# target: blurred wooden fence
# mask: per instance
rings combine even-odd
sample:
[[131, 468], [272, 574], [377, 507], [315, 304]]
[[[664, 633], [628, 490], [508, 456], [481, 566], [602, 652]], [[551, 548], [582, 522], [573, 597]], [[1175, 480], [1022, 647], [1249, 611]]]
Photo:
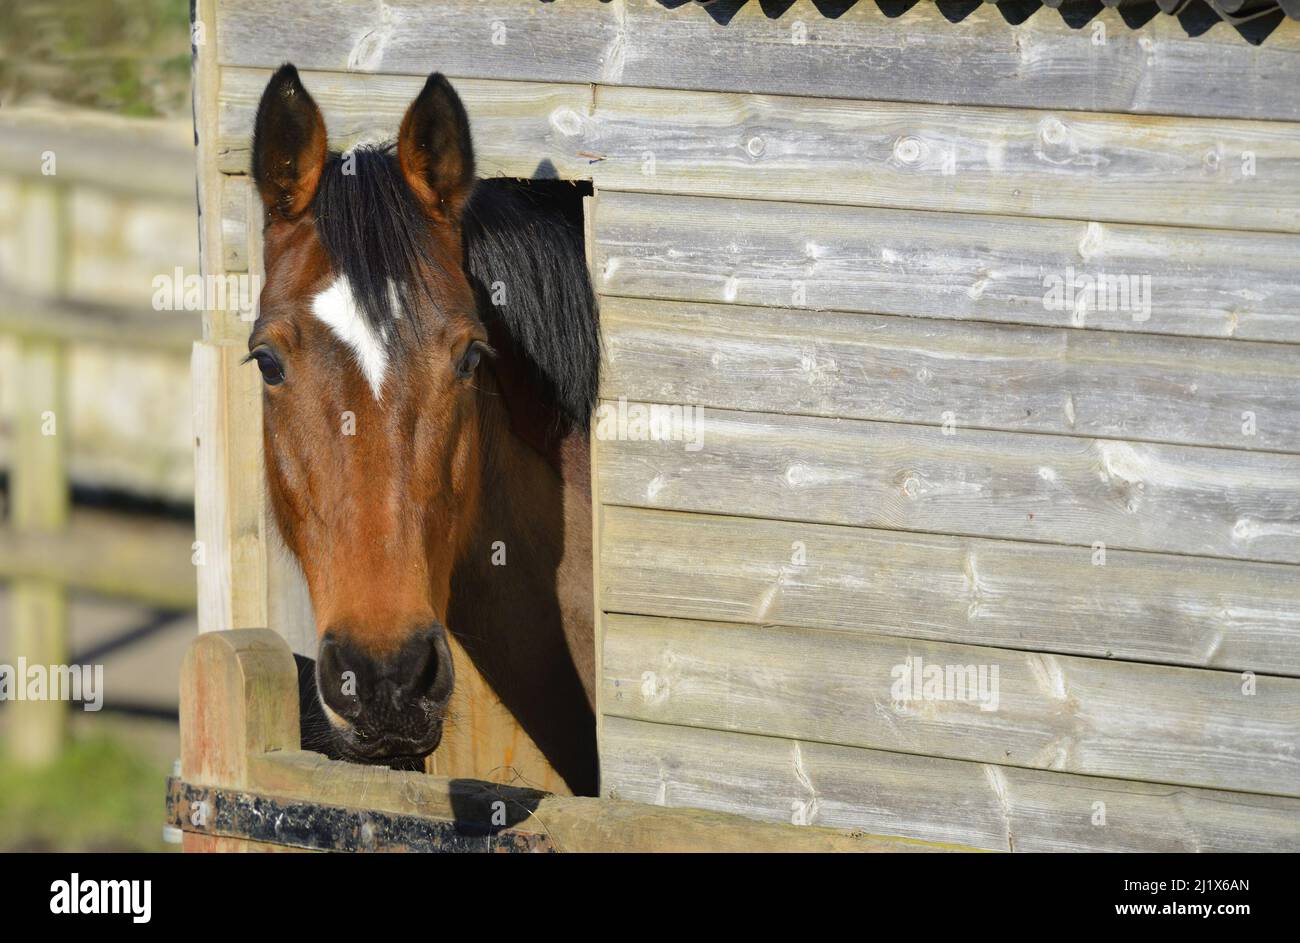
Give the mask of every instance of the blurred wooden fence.
[[[72, 483], [117, 489], [148, 498], [187, 500], [191, 487], [187, 360], [199, 319], [185, 312], [153, 310], [154, 276], [197, 271], [192, 145], [185, 124], [128, 121], [97, 114], [11, 109], [0, 116], [0, 463], [8, 472], [9, 509], [0, 531], [0, 578], [10, 580], [11, 660], [46, 665], [66, 662], [68, 655], [67, 589], [84, 589], [179, 609], [194, 605], [195, 583], [191, 561], [192, 527], [72, 507]], [[17, 760], [38, 764], [58, 754], [68, 704], [13, 702], [10, 748]]]

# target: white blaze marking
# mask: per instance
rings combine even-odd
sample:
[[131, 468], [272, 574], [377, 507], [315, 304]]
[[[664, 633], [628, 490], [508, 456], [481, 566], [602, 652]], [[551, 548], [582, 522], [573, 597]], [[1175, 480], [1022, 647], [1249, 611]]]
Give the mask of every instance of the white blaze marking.
[[377, 335], [356, 304], [350, 285], [345, 278], [339, 277], [324, 291], [318, 294], [312, 301], [312, 312], [330, 328], [339, 339], [350, 348], [363, 375], [369, 384], [376, 398], [380, 399], [387, 363], [387, 353], [382, 337]]

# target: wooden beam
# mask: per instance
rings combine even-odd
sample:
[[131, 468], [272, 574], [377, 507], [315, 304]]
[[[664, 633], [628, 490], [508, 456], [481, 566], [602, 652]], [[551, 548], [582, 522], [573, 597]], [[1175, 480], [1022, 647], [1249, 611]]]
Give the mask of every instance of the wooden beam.
[[201, 331], [198, 319], [183, 312], [160, 313], [119, 304], [98, 304], [77, 299], [58, 299], [0, 289], [0, 333], [29, 339], [182, 353], [188, 352]]
[[261, 391], [258, 371], [241, 362], [246, 355], [246, 344], [234, 341], [194, 343], [192, 365], [195, 419], [195, 500], [199, 627], [202, 632], [234, 628], [253, 628], [267, 625], [267, 573], [261, 454]]
[[[1300, 342], [1300, 286], [1292, 272], [1300, 247], [1298, 235], [1116, 225], [1083, 220], [1050, 220], [605, 191], [595, 223], [597, 288], [603, 295], [901, 315], [946, 320], [977, 320], [1102, 330]], [[1128, 299], [1109, 283], [1100, 296], [1086, 289], [1084, 278], [1122, 276]]]
[[604, 402], [597, 415], [601, 500], [611, 504], [977, 537], [1300, 564], [1300, 456], [970, 429], [704, 409], [694, 417], [689, 441], [651, 440], [646, 422], [620, 435], [618, 414], [649, 416], [649, 404]]
[[[19, 340], [15, 449], [11, 467], [9, 522], [16, 532], [44, 537], [59, 533], [66, 524], [70, 501], [67, 456], [72, 421], [67, 409], [65, 352], [61, 343], [50, 339], [27, 338]], [[28, 181], [20, 186], [20, 285], [56, 296], [66, 289], [68, 259], [65, 190]], [[53, 666], [65, 664], [68, 658], [69, 630], [66, 593], [60, 584], [38, 577], [15, 579], [9, 600], [13, 623], [12, 654], [34, 665]], [[69, 706], [66, 701], [52, 699], [15, 701], [9, 741], [11, 755], [21, 764], [38, 767], [55, 761], [64, 746]]]
[[798, 414], [942, 425], [946, 418], [963, 427], [1218, 446], [1232, 449], [1300, 452], [1300, 359], [1295, 348], [1284, 345], [977, 323], [846, 313], [605, 298], [600, 313], [608, 366], [602, 395], [769, 413]]
[[804, 821], [826, 827], [852, 828], [962, 844], [994, 851], [1057, 852], [1292, 852], [1300, 850], [1300, 799], [1208, 790], [945, 759], [928, 756], [667, 725], [609, 717], [602, 742], [605, 781], [610, 794], [621, 799], [732, 812], [776, 822]]
[[[148, 197], [151, 201], [169, 201], [190, 204], [194, 197], [192, 154], [193, 141], [185, 123], [126, 118], [97, 111], [7, 106], [0, 116], [0, 174], [32, 179], [43, 184], [78, 185]], [[53, 165], [45, 163], [46, 154], [53, 156]]]
[[1300, 575], [1294, 566], [1219, 560], [1016, 542], [606, 506], [600, 556], [601, 598], [608, 611], [754, 624], [769, 623], [1017, 649], [1300, 677]]
[[181, 668], [180, 704], [181, 770], [187, 782], [241, 788], [249, 786], [249, 757], [268, 752], [297, 750], [300, 746], [297, 668], [291, 651], [281, 638], [269, 629], [243, 629], [199, 634], [190, 645]]
[[71, 512], [65, 527], [57, 531], [35, 532], [12, 527], [0, 528], [0, 577], [41, 580], [75, 589], [130, 599], [162, 607], [189, 609], [195, 604], [195, 573], [191, 561], [193, 528], [182, 523], [148, 520], [91, 510], [76, 510]]
[[751, 626], [609, 614], [607, 618], [603, 678], [606, 710], [615, 715], [657, 723], [725, 730], [1088, 775], [1300, 797], [1300, 680], [1076, 657], [766, 624]]

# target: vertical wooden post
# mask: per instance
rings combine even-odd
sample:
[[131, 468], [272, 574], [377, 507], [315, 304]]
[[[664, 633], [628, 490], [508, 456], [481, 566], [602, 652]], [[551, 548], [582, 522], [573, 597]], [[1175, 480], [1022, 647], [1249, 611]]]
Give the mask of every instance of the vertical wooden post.
[[[275, 751], [292, 751], [300, 748], [296, 665], [286, 642], [266, 628], [203, 633], [190, 644], [181, 669], [180, 700], [181, 774], [187, 782], [231, 789], [256, 788], [249, 780], [249, 756]], [[185, 833], [182, 846], [184, 851], [255, 851], [248, 841]]]
[[[11, 526], [21, 532], [56, 532], [66, 525], [69, 501], [65, 440], [70, 431], [64, 396], [63, 346], [55, 341], [24, 339], [20, 343], [16, 446], [10, 478]], [[64, 207], [61, 191], [54, 185], [31, 183], [24, 185], [20, 215], [23, 231], [20, 279], [25, 289], [52, 297], [62, 293], [64, 278]], [[13, 655], [31, 665], [63, 665], [68, 659], [68, 617], [65, 590], [51, 579], [24, 578], [15, 580], [12, 587]], [[10, 750], [17, 762], [39, 766], [55, 759], [65, 743], [68, 703], [53, 699], [45, 701], [13, 701]]]
[[[599, 466], [597, 424], [593, 418], [589, 441], [592, 526], [591, 548], [593, 571], [592, 587], [595, 690], [595, 715], [597, 750], [597, 775], [599, 794], [603, 795], [603, 788], [599, 786], [600, 778], [599, 763], [603, 733], [602, 693], [604, 628], [601, 574], [601, 556], [603, 519], [603, 505], [600, 499], [598, 473]], [[593, 293], [597, 290], [598, 280], [593, 266], [595, 218], [598, 196], [593, 183], [593, 194], [583, 199], [584, 244], [587, 265]], [[603, 359], [604, 351], [602, 338], [601, 355]], [[606, 373], [602, 363], [601, 377]]]

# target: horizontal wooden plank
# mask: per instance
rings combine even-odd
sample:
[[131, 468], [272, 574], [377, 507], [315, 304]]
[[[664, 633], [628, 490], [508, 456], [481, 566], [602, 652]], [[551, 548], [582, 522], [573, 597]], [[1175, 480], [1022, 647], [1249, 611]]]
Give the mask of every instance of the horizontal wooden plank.
[[126, 517], [98, 511], [82, 510], [72, 513], [67, 529], [52, 533], [18, 532], [8, 527], [0, 528], [0, 577], [28, 577], [51, 580], [74, 588], [176, 608], [193, 609], [196, 597], [196, 578], [191, 559], [194, 528], [173, 522]]
[[1056, 15], [1038, 14], [1013, 27], [990, 3], [973, 10], [960, 24], [950, 24], [932, 3], [918, 3], [900, 17], [888, 17], [874, 4], [860, 2], [835, 17], [824, 16], [811, 0], [798, 0], [773, 16], [758, 3], [742, 4], [725, 18], [689, 2], [669, 9], [654, 0], [620, 0], [595, 6], [518, 0], [449, 0], [440, 4], [394, 0], [379, 10], [361, 0], [325, 0], [305, 8], [289, 0], [227, 0], [217, 11], [221, 65], [272, 68], [287, 60], [310, 69], [423, 75], [437, 69], [451, 76], [819, 96], [863, 99], [1300, 120], [1300, 105], [1290, 93], [1300, 72], [1300, 24], [1285, 21], [1258, 47], [1224, 27], [1191, 37], [1174, 18], [1158, 17], [1136, 32], [1127, 28], [1116, 11], [1102, 11], [1094, 22], [1103, 25], [1105, 43], [1096, 42], [1093, 29], [1073, 30]]
[[991, 850], [1037, 852], [1279, 852], [1300, 850], [1300, 804], [1294, 799], [1107, 779], [647, 723], [613, 717], [605, 719], [601, 745], [602, 781], [609, 797], [737, 813], [770, 820], [882, 831], [923, 839], [956, 842]]
[[606, 342], [604, 396], [758, 411], [933, 424], [950, 420], [962, 426], [1300, 452], [1300, 355], [1285, 345], [971, 323], [860, 314], [610, 298], [602, 302], [602, 327]]
[[541, 81], [599, 82], [607, 71], [605, 61], [620, 48], [619, 10], [616, 4], [541, 3], [530, 0], [454, 0], [432, 4], [418, 0], [388, 0], [380, 10], [364, 0], [322, 0], [307, 7], [291, 0], [222, 0], [217, 9], [218, 53], [220, 65], [274, 68], [287, 61], [306, 69], [417, 75], [440, 71], [451, 76]]
[[934, 427], [701, 409], [678, 427], [680, 438], [672, 440], [672, 420], [651, 439], [646, 403], [604, 403], [598, 411], [596, 428], [600, 499], [611, 504], [982, 537], [989, 537], [1293, 563], [1300, 562], [1300, 456], [1026, 434]]
[[1294, 88], [1300, 72], [1300, 24], [1284, 20], [1262, 46], [1253, 46], [1233, 30], [1221, 27], [1194, 37], [1173, 17], [1158, 17], [1132, 31], [1116, 10], [1103, 10], [1083, 29], [1073, 28], [1052, 12], [1042, 11], [1013, 26], [991, 2], [973, 9], [956, 25], [946, 20], [951, 13], [930, 2], [916, 3], [900, 16], [887, 16], [876, 3], [859, 2], [833, 16], [822, 15], [815, 0], [779, 5], [780, 17], [760, 3], [745, 3], [723, 22], [694, 3], [665, 12], [658, 0], [627, 0], [620, 80], [624, 84], [892, 100], [1061, 108], [1095, 111], [1285, 118], [1300, 117], [1300, 103], [1277, 101]]
[[[1125, 331], [1300, 342], [1300, 283], [1294, 276], [1294, 260], [1300, 256], [1300, 237], [1288, 234], [1248, 233], [1004, 217], [601, 191], [594, 219], [594, 267], [600, 292], [622, 296], [852, 311]], [[1100, 294], [1088, 288], [1104, 275], [1108, 280]]]
[[[1260, 676], [1251, 692], [1240, 673], [1112, 661], [774, 625], [750, 626], [610, 614], [604, 618], [603, 709], [608, 714], [659, 723], [724, 730], [1071, 773], [1300, 796], [1300, 679]], [[939, 696], [913, 697], [903, 674], [909, 664], [917, 677], [915, 693], [922, 694], [921, 676], [940, 670]], [[944, 694], [942, 676], [954, 666], [971, 677], [971, 689]]]
[[117, 191], [161, 203], [184, 203], [192, 207], [195, 196], [194, 140], [189, 120], [160, 121], [125, 118], [96, 111], [7, 106], [0, 118], [0, 174], [31, 178], [49, 185], [81, 185]]
[[767, 622], [1055, 653], [1300, 676], [1300, 573], [1294, 567], [1113, 551], [1100, 557], [1090, 549], [613, 507], [604, 508], [599, 573], [601, 606], [615, 612], [758, 624]]
[[184, 312], [160, 312], [129, 305], [110, 303], [97, 303], [76, 299], [59, 299], [0, 289], [0, 333], [22, 337], [175, 352], [188, 352], [200, 333], [198, 319], [192, 314]]
[[600, 188], [986, 213], [1259, 230], [1300, 231], [1300, 210], [1292, 196], [1300, 187], [1300, 126], [1276, 122], [1140, 117], [1044, 111], [651, 90], [639, 88], [601, 88], [594, 111], [580, 125], [579, 145], [602, 158], [590, 170]]
[[[455, 83], [470, 116], [477, 168], [480, 176], [553, 177], [587, 177], [591, 158], [580, 155], [582, 116], [588, 113], [593, 96], [591, 87], [458, 79]], [[394, 139], [404, 111], [419, 93], [424, 81], [422, 77], [305, 72], [301, 78], [321, 108], [333, 146], [337, 149]], [[218, 118], [219, 127], [218, 166], [225, 173], [248, 173], [251, 137], [256, 108], [271, 72], [261, 69], [223, 69]]]
[[[1300, 209], [1290, 197], [1300, 186], [1300, 128], [1284, 123], [1124, 116], [619, 88], [504, 82], [456, 80], [471, 118], [482, 173], [532, 176], [544, 159], [550, 173], [591, 179], [604, 188], [1055, 217], [1077, 216], [1085, 207], [1088, 219], [1290, 231], [1300, 230]], [[337, 147], [392, 135], [423, 82], [420, 77], [310, 72], [302, 77], [321, 107]], [[229, 67], [221, 86], [219, 164], [225, 172], [246, 173], [254, 113], [269, 71]]]

